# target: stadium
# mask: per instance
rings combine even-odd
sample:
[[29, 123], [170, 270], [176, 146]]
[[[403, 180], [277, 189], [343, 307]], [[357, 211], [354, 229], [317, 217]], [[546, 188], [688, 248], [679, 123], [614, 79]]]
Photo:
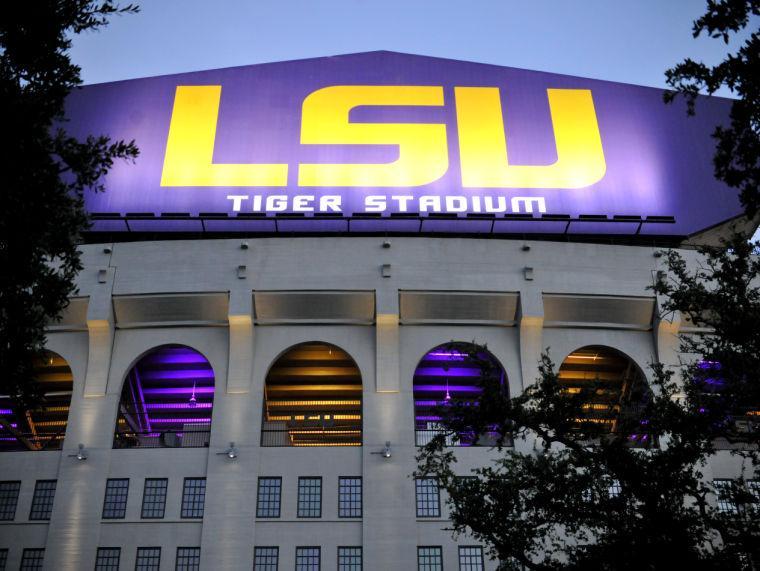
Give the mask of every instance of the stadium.
[[[444, 496], [434, 481], [413, 478], [416, 451], [441, 431], [436, 406], [450, 399], [473, 399], [479, 391], [477, 373], [450, 342], [483, 344], [514, 395], [536, 378], [539, 356], [548, 346], [568, 391], [599, 378], [622, 400], [651, 375], [650, 362], [679, 363], [677, 334], [695, 329], [676, 315], [665, 315], [650, 288], [665, 270], [661, 250], [673, 246], [693, 260], [693, 245], [716, 242], [730, 224], [745, 224], [738, 198], [712, 176], [713, 130], [728, 118], [730, 100], [702, 97], [696, 117], [688, 117], [682, 102], [666, 106], [658, 89], [474, 63], [389, 52], [371, 52], [88, 85], [69, 96], [67, 129], [74, 135], [101, 134], [138, 143], [141, 153], [135, 164], [116, 164], [105, 180], [107, 192], [86, 197], [93, 224], [81, 247], [84, 269], [63, 320], [48, 325], [48, 357], [37, 365], [46, 405], [19, 418], [5, 397], [0, 396], [0, 569], [190, 569], [493, 570], [497, 565], [477, 541], [450, 535]], [[449, 436], [463, 475], [497, 455], [488, 436]], [[706, 471], [715, 480], [736, 478], [743, 470], [738, 459], [719, 452]], [[515, 450], [532, 450], [534, 442], [515, 440]]]

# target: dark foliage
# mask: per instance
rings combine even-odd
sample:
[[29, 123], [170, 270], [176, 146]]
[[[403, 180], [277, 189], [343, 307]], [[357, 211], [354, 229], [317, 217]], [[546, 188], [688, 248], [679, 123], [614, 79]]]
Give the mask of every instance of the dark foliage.
[[[725, 85], [740, 98], [732, 103], [729, 125], [718, 127], [714, 133], [717, 143], [714, 164], [716, 178], [739, 190], [742, 202], [749, 216], [753, 217], [760, 207], [760, 71], [760, 31], [751, 28], [749, 37], [736, 53], [731, 54], [719, 64], [712, 67], [688, 58], [666, 72], [667, 83], [676, 90], [665, 94], [666, 101], [671, 101], [679, 95], [685, 96], [690, 113], [695, 113], [696, 96], [701, 92], [712, 94]], [[693, 24], [693, 34], [695, 38], [703, 33], [727, 43], [733, 34], [757, 23], [752, 17], [760, 16], [760, 0], [707, 0], [707, 12]]]
[[103, 136], [92, 136], [81, 142], [67, 135], [65, 129], [64, 104], [66, 96], [81, 83], [79, 68], [71, 62], [68, 54], [73, 34], [102, 29], [111, 15], [137, 11], [133, 5], [120, 6], [112, 0], [37, 0], [0, 3], [0, 95], [3, 131], [2, 165], [1, 169], [3, 206], [0, 210], [0, 369], [0, 393], [11, 395], [20, 411], [39, 405], [41, 400], [32, 381], [34, 361], [42, 355], [46, 323], [59, 319], [75, 289], [74, 278], [82, 266], [77, 248], [81, 232], [89, 226], [83, 207], [83, 192], [103, 191], [101, 179], [116, 159], [135, 159], [138, 151], [133, 142], [112, 141]]

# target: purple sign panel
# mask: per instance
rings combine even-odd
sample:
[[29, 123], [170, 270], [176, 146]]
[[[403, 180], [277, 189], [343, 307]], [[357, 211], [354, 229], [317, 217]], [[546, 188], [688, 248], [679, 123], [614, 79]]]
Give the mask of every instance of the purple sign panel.
[[[525, 219], [556, 216], [553, 225], [567, 229], [565, 218], [578, 222], [572, 232], [615, 233], [626, 227], [639, 228], [636, 218], [676, 221], [645, 229], [647, 234], [689, 235], [742, 214], [735, 192], [713, 179], [714, 127], [727, 120], [730, 100], [702, 97], [696, 117], [687, 117], [682, 102], [666, 106], [658, 89], [488, 65], [388, 52], [373, 52], [164, 76], [87, 86], [71, 94], [68, 104], [69, 129], [74, 135], [101, 134], [137, 142], [141, 153], [135, 164], [117, 163], [107, 177], [105, 193], [87, 195], [87, 209], [92, 213], [164, 215], [150, 223], [152, 231], [195, 228], [200, 215], [206, 231], [228, 231], [261, 224], [276, 214], [297, 214], [310, 219], [287, 231], [335, 231], [337, 217], [364, 217], [363, 226], [377, 225], [395, 214], [431, 218], [430, 231], [463, 231], [450, 217], [477, 221], [484, 229], [491, 217], [506, 227], [519, 217], [520, 232], [544, 232], [547, 222], [532, 224]], [[105, 226], [113, 230], [122, 223], [113, 218]], [[191, 215], [184, 221], [168, 214]]]

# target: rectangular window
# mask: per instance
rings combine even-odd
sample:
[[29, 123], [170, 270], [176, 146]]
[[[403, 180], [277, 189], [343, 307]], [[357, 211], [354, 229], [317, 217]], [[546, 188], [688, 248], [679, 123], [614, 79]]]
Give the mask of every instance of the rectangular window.
[[338, 547], [338, 571], [362, 571], [362, 547]]
[[43, 569], [45, 549], [23, 549], [22, 558], [20, 566], [20, 571], [34, 571]]
[[344, 518], [357, 518], [362, 517], [362, 479], [359, 477], [339, 477], [339, 505], [338, 516]]
[[7, 563], [8, 553], [8, 549], [0, 549], [0, 571], [5, 571]]
[[50, 520], [56, 490], [57, 480], [40, 480], [36, 482], [29, 518], [31, 520]]
[[185, 478], [184, 483], [182, 500], [181, 515], [182, 518], [203, 518], [206, 484], [206, 478]]
[[443, 571], [442, 554], [442, 547], [418, 547], [418, 571]]
[[298, 484], [297, 518], [317, 518], [321, 517], [321, 487], [322, 481], [321, 477], [299, 477]]
[[260, 477], [258, 480], [257, 503], [257, 507], [256, 518], [280, 518], [281, 486], [281, 478], [277, 477]]
[[296, 571], [320, 571], [320, 566], [321, 554], [320, 547], [296, 547], [296, 563], [295, 567]]
[[137, 551], [135, 567], [135, 571], [160, 571], [161, 547], [138, 547]]
[[0, 483], [0, 520], [5, 521], [14, 520], [21, 483], [20, 481], [5, 481]]
[[95, 566], [95, 571], [119, 571], [120, 553], [120, 548], [116, 547], [102, 547], [97, 549], [97, 556]]
[[104, 519], [121, 519], [125, 517], [126, 511], [129, 483], [129, 479], [107, 479], [102, 518]]
[[254, 571], [278, 571], [279, 551], [279, 547], [256, 547], [254, 551]]
[[441, 517], [439, 488], [437, 480], [433, 478], [419, 478], [415, 480], [416, 492], [416, 513], [417, 517]]
[[622, 491], [621, 483], [617, 480], [613, 480], [608, 488], [608, 493], [610, 498], [614, 498], [619, 496]]
[[478, 546], [474, 546], [470, 547], [459, 547], [459, 571], [484, 571], [484, 560], [482, 547]]
[[713, 484], [717, 498], [718, 510], [723, 513], [732, 514], [738, 514], [738, 508], [735, 502], [735, 482], [730, 479], [713, 479]]
[[144, 519], [159, 519], [164, 518], [168, 483], [167, 478], [146, 478], [144, 485], [144, 490], [141, 517]]
[[200, 547], [178, 547], [177, 552], [175, 568], [175, 571], [200, 571]]

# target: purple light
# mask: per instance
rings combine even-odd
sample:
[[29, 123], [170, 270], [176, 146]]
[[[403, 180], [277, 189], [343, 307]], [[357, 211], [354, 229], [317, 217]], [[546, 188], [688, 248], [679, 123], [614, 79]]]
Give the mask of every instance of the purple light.
[[442, 420], [442, 417], [433, 415], [424, 415], [420, 416], [415, 416], [416, 421], [417, 420], [424, 421], [438, 421]]
[[[471, 393], [482, 393], [482, 389], [480, 387], [469, 385], [449, 385], [448, 388], [450, 392], [456, 393], [460, 392]], [[418, 384], [414, 386], [414, 392], [446, 392], [447, 388], [447, 385], [420, 385]]]
[[146, 409], [151, 410], [178, 409], [210, 409], [213, 407], [213, 403], [196, 403], [195, 406], [192, 406], [187, 403], [150, 403], [146, 405]]
[[170, 423], [211, 423], [211, 418], [155, 418], [150, 421], [155, 424]]
[[456, 377], [479, 377], [481, 373], [480, 369], [476, 367], [452, 367], [448, 368], [440, 367], [418, 367], [415, 372], [415, 377], [420, 376]]
[[4, 415], [8, 415], [13, 413], [12, 409], [0, 409], [0, 414]]
[[[144, 394], [149, 395], [188, 395], [193, 393], [193, 387], [177, 387], [175, 388], [152, 388], [143, 390]], [[195, 387], [195, 394], [214, 394], [214, 386], [209, 387]]]
[[143, 381], [183, 380], [204, 379], [214, 379], [214, 374], [212, 370], [208, 369], [192, 369], [188, 370], [178, 370], [156, 371], [146, 371], [141, 374]]

